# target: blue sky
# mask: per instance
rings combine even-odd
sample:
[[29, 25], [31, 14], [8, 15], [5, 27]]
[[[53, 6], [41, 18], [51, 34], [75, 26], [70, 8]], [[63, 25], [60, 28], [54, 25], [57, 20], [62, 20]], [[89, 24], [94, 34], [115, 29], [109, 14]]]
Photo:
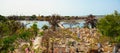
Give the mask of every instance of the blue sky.
[[0, 0], [0, 14], [3, 15], [7, 16], [8, 15], [34, 15], [32, 14], [41, 15], [47, 15], [58, 14], [64, 16], [79, 16], [92, 14], [95, 15], [104, 15], [109, 14], [114, 12], [114, 10], [116, 10], [120, 12], [120, 0]]

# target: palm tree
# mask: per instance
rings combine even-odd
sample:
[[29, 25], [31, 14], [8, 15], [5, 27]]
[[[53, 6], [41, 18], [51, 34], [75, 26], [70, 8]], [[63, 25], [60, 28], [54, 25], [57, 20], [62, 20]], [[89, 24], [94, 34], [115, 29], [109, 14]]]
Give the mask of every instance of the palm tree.
[[53, 31], [56, 31], [56, 27], [58, 27], [58, 23], [60, 22], [60, 16], [58, 15], [52, 15], [48, 21], [51, 25], [51, 29], [52, 27]]
[[87, 22], [85, 23], [87, 27], [89, 24], [90, 24], [92, 28], [95, 28], [96, 27], [97, 19], [95, 19], [95, 16], [91, 15], [89, 15], [88, 18], [87, 17], [85, 21]]

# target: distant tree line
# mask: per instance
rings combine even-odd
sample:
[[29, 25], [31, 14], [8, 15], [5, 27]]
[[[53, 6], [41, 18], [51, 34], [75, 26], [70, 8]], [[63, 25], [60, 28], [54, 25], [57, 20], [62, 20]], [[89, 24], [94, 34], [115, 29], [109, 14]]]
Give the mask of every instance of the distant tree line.
[[[53, 15], [47, 16], [40, 15], [38, 16], [34, 15], [30, 16], [20, 16], [14, 15], [12, 16], [6, 16], [7, 19], [14, 20], [36, 20], [45, 21], [49, 20], [52, 16]], [[68, 20], [81, 19], [86, 19], [87, 17], [74, 16], [60, 16], [60, 19], [63, 20]]]
[[[15, 15], [11, 16], [7, 16], [5, 17], [4, 15], [4, 18], [1, 18], [0, 19], [1, 20], [5, 18], [8, 19], [9, 20], [32, 20], [43, 21], [47, 21], [51, 24], [56, 26], [58, 22], [60, 22], [62, 20], [76, 20], [80, 19], [85, 20], [84, 28], [85, 27], [90, 27], [91, 25], [91, 28], [96, 28], [97, 20], [96, 16], [95, 16], [91, 14], [85, 17], [84, 15], [84, 17], [76, 16], [62, 16], [54, 14], [55, 15], [47, 16], [40, 15], [38, 16], [34, 15], [30, 16], [17, 16]], [[56, 22], [56, 18], [53, 17], [57, 17], [57, 20]], [[54, 26], [53, 28], [55, 29]], [[2, 15], [1, 14], [1, 16], [2, 16]], [[51, 20], [52, 20], [52, 21], [51, 22]], [[56, 23], [56, 24], [55, 25], [55, 23]]]

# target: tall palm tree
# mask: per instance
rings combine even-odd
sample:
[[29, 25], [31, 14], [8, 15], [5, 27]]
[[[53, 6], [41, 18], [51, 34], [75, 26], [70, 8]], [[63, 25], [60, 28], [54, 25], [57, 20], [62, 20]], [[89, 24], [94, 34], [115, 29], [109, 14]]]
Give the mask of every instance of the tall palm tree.
[[91, 15], [89, 15], [88, 18], [87, 17], [85, 21], [87, 22], [85, 23], [87, 27], [90, 23], [90, 25], [93, 29], [94, 28], [96, 27], [97, 19], [95, 19], [95, 16]]
[[56, 14], [52, 15], [48, 21], [50, 23], [51, 27], [53, 30], [54, 31], [56, 31], [56, 27], [58, 27], [58, 23], [60, 22], [60, 16], [58, 15], [54, 15]]

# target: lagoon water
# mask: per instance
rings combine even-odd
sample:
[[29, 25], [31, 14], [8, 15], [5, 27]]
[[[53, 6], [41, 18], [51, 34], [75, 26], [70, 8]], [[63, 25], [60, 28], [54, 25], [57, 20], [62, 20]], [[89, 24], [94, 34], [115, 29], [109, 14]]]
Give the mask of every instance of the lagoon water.
[[[35, 22], [40, 30], [44, 25], [50, 26], [49, 22], [45, 21], [19, 21], [22, 23], [25, 25], [26, 25], [27, 28], [30, 28]], [[83, 27], [85, 22], [86, 21], [80, 21], [79, 24], [71, 26], [74, 27]], [[63, 24], [65, 22], [60, 22], [60, 25], [61, 23], [65, 28], [69, 28], [70, 27], [69, 24]]]

